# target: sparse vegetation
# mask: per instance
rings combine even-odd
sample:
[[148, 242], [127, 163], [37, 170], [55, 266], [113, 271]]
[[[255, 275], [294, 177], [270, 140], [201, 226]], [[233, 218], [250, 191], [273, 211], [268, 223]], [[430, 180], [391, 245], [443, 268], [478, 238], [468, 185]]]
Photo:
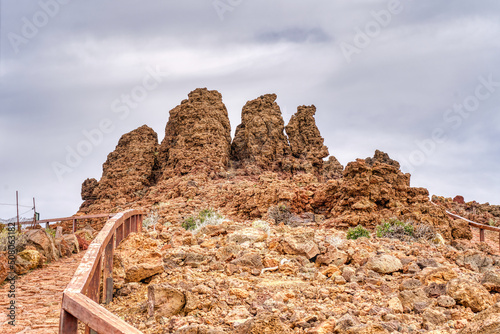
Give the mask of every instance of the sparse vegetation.
[[347, 232], [346, 238], [351, 240], [355, 240], [361, 237], [371, 238], [370, 237], [370, 233], [367, 229], [360, 225], [356, 226], [358, 227], [353, 228], [349, 228]]
[[46, 233], [51, 236], [55, 238], [56, 232], [56, 230], [49, 227], [45, 229]]
[[280, 204], [280, 205], [271, 206], [268, 210], [268, 214], [269, 218], [274, 220], [276, 225], [280, 224], [282, 221], [285, 225], [289, 224], [292, 214], [289, 207], [288, 206], [284, 204]]
[[[16, 252], [20, 252], [25, 249], [27, 242], [26, 237], [24, 233], [20, 233], [16, 231], [14, 235], [15, 235], [15, 242]], [[0, 251], [6, 251], [8, 250], [9, 240], [9, 234], [8, 229], [5, 229], [0, 232]]]
[[392, 238], [397, 239], [408, 242], [421, 239], [426, 240], [431, 240], [435, 238], [436, 234], [433, 227], [428, 225], [422, 224], [417, 224], [415, 225], [411, 222], [403, 222], [396, 218], [392, 218], [387, 221], [383, 220], [381, 225], [378, 225], [376, 229], [376, 236], [379, 238]]
[[255, 220], [257, 221], [253, 221], [252, 226], [253, 227], [257, 229], [259, 229], [269, 234], [270, 229], [270, 225], [266, 221], [260, 220]]
[[149, 231], [152, 228], [153, 231], [155, 231], [155, 227], [159, 220], [158, 210], [153, 210], [151, 211], [150, 211], [146, 218], [143, 221], [143, 228], [145, 231]]
[[208, 209], [204, 209], [200, 211], [197, 215], [186, 218], [181, 226], [187, 230], [191, 230], [195, 232], [205, 226], [212, 225], [218, 225], [223, 222], [224, 218], [219, 212], [213, 209], [209, 208]]
[[492, 218], [490, 218], [488, 222], [489, 225], [492, 226], [496, 226], [496, 221]]

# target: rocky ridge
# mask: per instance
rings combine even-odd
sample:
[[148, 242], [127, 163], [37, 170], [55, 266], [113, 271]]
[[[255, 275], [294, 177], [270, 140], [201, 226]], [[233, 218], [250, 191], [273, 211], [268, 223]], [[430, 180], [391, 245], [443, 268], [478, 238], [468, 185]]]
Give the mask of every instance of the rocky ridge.
[[171, 110], [163, 141], [159, 146], [156, 135], [147, 125], [124, 135], [103, 166], [103, 175], [100, 181], [86, 180], [82, 186], [82, 197], [85, 201], [80, 208], [80, 213], [116, 212], [128, 208], [138, 207], [156, 209], [163, 220], [178, 223], [185, 217], [204, 207], [215, 207], [228, 216], [242, 218], [265, 218], [270, 205], [287, 204], [296, 215], [310, 214], [319, 222], [325, 221], [325, 226], [355, 226], [359, 224], [372, 228], [385, 219], [392, 217], [424, 223], [439, 228], [445, 238], [470, 238], [467, 227], [451, 221], [442, 209], [431, 205], [427, 189], [410, 187], [410, 175], [402, 173], [398, 163], [382, 152], [376, 151], [374, 157], [349, 163], [345, 169], [333, 155], [325, 162], [328, 152], [314, 118], [317, 109], [313, 106], [300, 106], [285, 127], [275, 94], [264, 95], [246, 103], [242, 110], [242, 120], [231, 143], [228, 114], [220, 93], [204, 89], [195, 89], [179, 106]]

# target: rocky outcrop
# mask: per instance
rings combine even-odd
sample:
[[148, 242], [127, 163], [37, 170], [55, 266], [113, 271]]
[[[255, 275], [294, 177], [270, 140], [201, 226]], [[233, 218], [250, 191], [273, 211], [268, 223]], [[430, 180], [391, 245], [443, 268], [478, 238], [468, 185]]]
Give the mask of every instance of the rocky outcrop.
[[381, 163], [396, 167], [398, 170], [400, 167], [400, 163], [395, 160], [391, 159], [388, 154], [379, 150], [376, 150], [374, 156], [372, 157], [367, 157], [365, 160], [366, 164], [373, 167], [376, 163]]
[[158, 143], [157, 134], [147, 126], [145, 125], [122, 136], [113, 152], [109, 154], [106, 161], [103, 165], [103, 173], [101, 178], [97, 185], [91, 180], [86, 180], [82, 186], [82, 198], [87, 199], [82, 205], [80, 209], [82, 212], [89, 211], [91, 205], [96, 204], [94, 211], [106, 212], [116, 206], [122, 206], [135, 201], [143, 197], [151, 186], [155, 184], [158, 171]]
[[290, 171], [290, 166], [285, 162], [285, 158], [290, 155], [290, 148], [286, 137], [284, 133], [284, 123], [280, 108], [275, 101], [277, 97], [276, 94], [267, 94], [246, 103], [242, 110], [241, 119], [241, 124], [237, 126], [234, 139], [231, 146], [231, 156], [238, 166], [256, 167], [257, 171], [263, 170]]
[[343, 174], [344, 167], [334, 156], [330, 156], [327, 161], [323, 161], [323, 176], [325, 180], [338, 179], [342, 178]]
[[89, 200], [93, 200], [97, 199], [98, 195], [95, 191], [95, 190], [98, 185], [98, 181], [94, 178], [87, 178], [82, 184], [81, 192], [81, 196], [82, 200], [86, 201]]
[[323, 159], [329, 155], [328, 149], [324, 144], [324, 140], [317, 127], [314, 116], [316, 112], [316, 108], [313, 104], [312, 106], [299, 106], [297, 112], [291, 118], [285, 129], [289, 141], [291, 153], [294, 159], [293, 171], [302, 171], [310, 173], [320, 174], [323, 170]]
[[[399, 164], [383, 152], [377, 151], [373, 157], [363, 160], [359, 159], [348, 164], [344, 171], [342, 179], [335, 183], [328, 184], [322, 191], [327, 191], [334, 197], [329, 200], [334, 204], [330, 212], [337, 217], [333, 222], [334, 225], [356, 226], [361, 225], [372, 228], [381, 223], [385, 219], [396, 217], [402, 220], [417, 222], [435, 227], [444, 238], [451, 239], [453, 227], [451, 222], [442, 208], [434, 206], [429, 202], [429, 194], [426, 188], [410, 188], [410, 174], [405, 174], [400, 171]], [[465, 235], [463, 232], [456, 235]]]
[[230, 134], [231, 130], [227, 110], [222, 100], [221, 94], [215, 90], [211, 91], [205, 88], [192, 91], [182, 103], [170, 111], [170, 117], [166, 126], [164, 139], [161, 144], [160, 158], [164, 179], [178, 175], [184, 175], [189, 173], [202, 172], [212, 175], [225, 170], [229, 162], [231, 139]]
[[133, 282], [138, 282], [151, 277], [164, 271], [162, 257], [157, 248], [158, 242], [152, 239], [146, 238], [143, 234], [132, 233], [122, 242], [116, 250], [113, 256], [113, 267], [114, 287], [118, 289], [122, 288], [126, 283]]

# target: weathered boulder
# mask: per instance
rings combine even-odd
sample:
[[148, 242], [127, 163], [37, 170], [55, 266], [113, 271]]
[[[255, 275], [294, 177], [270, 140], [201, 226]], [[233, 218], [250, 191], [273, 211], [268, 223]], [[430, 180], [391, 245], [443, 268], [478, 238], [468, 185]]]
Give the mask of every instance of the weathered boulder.
[[284, 133], [284, 123], [279, 106], [275, 101], [277, 97], [276, 94], [267, 94], [246, 103], [242, 110], [241, 119], [241, 124], [237, 126], [234, 138], [231, 147], [231, 157], [237, 164], [244, 165], [254, 166], [259, 170], [289, 170], [291, 166], [287, 165], [285, 159], [290, 153], [290, 149], [287, 138]]
[[292, 332], [290, 328], [282, 322], [279, 316], [275, 314], [266, 314], [261, 314], [245, 322], [241, 325], [237, 327], [235, 333], [240, 334], [259, 334], [263, 333], [270, 334], [284, 334]]
[[316, 243], [312, 240], [311, 236], [305, 235], [285, 235], [280, 239], [278, 249], [282, 254], [297, 255], [304, 255], [307, 259], [311, 259], [320, 253], [319, 249]]
[[60, 257], [66, 257], [71, 256], [73, 250], [73, 246], [71, 246], [67, 243], [65, 239], [61, 237], [62, 238], [55, 238], [54, 241], [57, 251]]
[[369, 259], [365, 265], [365, 268], [383, 274], [389, 274], [403, 269], [403, 265], [399, 259], [391, 255], [387, 254], [379, 255], [373, 257]]
[[0, 284], [5, 281], [5, 280], [8, 276], [10, 271], [10, 268], [8, 262], [8, 256], [7, 252], [0, 252]]
[[493, 297], [489, 293], [483, 286], [478, 283], [469, 280], [457, 278], [448, 282], [447, 287], [447, 294], [456, 300], [457, 303], [466, 307], [470, 307], [473, 312], [478, 312], [482, 311], [486, 309], [490, 306], [494, 304]]
[[26, 273], [30, 270], [32, 270], [43, 266], [45, 258], [36, 250], [24, 250], [16, 255], [16, 263], [15, 270], [16, 274], [21, 275]]
[[184, 292], [165, 283], [161, 284], [152, 284], [148, 286], [148, 299], [147, 303], [149, 316], [162, 317], [169, 317], [181, 313], [186, 303]]
[[294, 159], [293, 167], [293, 171], [303, 171], [309, 173], [314, 173], [318, 174], [323, 172], [323, 159], [329, 155], [328, 148], [324, 145], [324, 141], [316, 125], [314, 117], [317, 108], [314, 105], [310, 106], [299, 106], [297, 112], [291, 118], [288, 124], [284, 127], [288, 137], [291, 153]]
[[119, 246], [114, 252], [113, 261], [113, 269], [114, 287], [117, 289], [121, 288], [125, 283], [132, 282], [138, 282], [164, 271], [162, 256], [158, 251], [158, 243], [155, 239], [148, 238], [141, 234], [135, 233], [131, 233]]
[[348, 262], [349, 256], [346, 252], [338, 250], [335, 246], [329, 246], [323, 254], [317, 256], [316, 261], [317, 264], [322, 265], [322, 264], [327, 265], [332, 264], [336, 266], [340, 266]]
[[458, 333], [463, 334], [495, 334], [500, 333], [500, 303], [496, 303], [496, 304], [479, 313], [475, 315], [471, 322], [463, 329]]
[[33, 245], [40, 253], [46, 257], [49, 262], [59, 259], [60, 255], [57, 248], [56, 249], [55, 243], [53, 237], [48, 235], [46, 231], [39, 229], [34, 229], [26, 231], [26, 235], [27, 245]]
[[224, 171], [229, 162], [231, 142], [231, 132], [227, 109], [222, 101], [222, 95], [215, 90], [211, 91], [204, 88], [192, 91], [182, 103], [170, 111], [170, 117], [166, 126], [165, 135], [160, 147], [160, 160], [163, 171], [163, 179], [178, 175], [182, 175], [193, 172], [204, 172], [210, 174]]
[[228, 242], [233, 242], [237, 244], [242, 244], [248, 242], [252, 244], [258, 242], [265, 241], [267, 237], [267, 233], [259, 229], [253, 228], [246, 228], [235, 232], [231, 234], [227, 237]]
[[482, 278], [481, 283], [488, 291], [499, 292], [500, 292], [500, 274], [496, 272], [492, 271], [489, 271], [485, 272]]
[[431, 304], [432, 300], [428, 298], [426, 294], [422, 288], [411, 290], [404, 290], [399, 293], [398, 297], [402, 304], [404, 312], [408, 313], [413, 311], [421, 313]]
[[78, 239], [76, 235], [74, 234], [65, 234], [67, 235], [63, 235], [63, 239], [64, 239], [68, 246], [70, 251], [73, 253], [79, 253], [80, 249], [80, 247]]

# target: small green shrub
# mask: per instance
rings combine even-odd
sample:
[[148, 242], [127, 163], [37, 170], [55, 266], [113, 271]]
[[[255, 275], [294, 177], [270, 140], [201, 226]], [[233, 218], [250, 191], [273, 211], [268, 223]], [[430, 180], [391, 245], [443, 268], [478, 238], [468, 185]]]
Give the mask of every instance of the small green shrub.
[[496, 221], [494, 219], [490, 218], [488, 222], [489, 225], [492, 226], [496, 226]]
[[185, 219], [181, 226], [187, 230], [191, 230], [196, 232], [200, 229], [205, 226], [212, 225], [219, 225], [224, 221], [224, 217], [218, 212], [210, 208], [208, 209], [204, 209], [198, 212], [198, 214], [194, 216], [191, 216]]
[[428, 225], [422, 224], [415, 224], [415, 225], [411, 222], [404, 222], [399, 220], [395, 218], [392, 218], [387, 221], [383, 220], [381, 224], [376, 227], [376, 236], [379, 238], [390, 238], [397, 239], [408, 242], [421, 239], [427, 240], [431, 240], [435, 238], [436, 234], [433, 227]]
[[194, 217], [192, 216], [185, 219], [181, 226], [185, 229], [188, 230], [194, 230], [196, 227], [196, 222]]
[[55, 238], [56, 232], [56, 230], [49, 227], [45, 229], [46, 233], [51, 236]]
[[346, 238], [351, 240], [355, 240], [361, 237], [371, 238], [370, 237], [370, 232], [362, 226], [360, 225], [356, 226], [358, 227], [353, 228], [349, 228], [347, 232]]
[[412, 224], [403, 222], [395, 218], [392, 218], [387, 221], [383, 220], [381, 225], [377, 225], [376, 232], [377, 237], [381, 238], [385, 237], [392, 238], [398, 238], [398, 236], [413, 236], [414, 228]]
[[290, 220], [292, 216], [292, 214], [289, 207], [288, 206], [284, 204], [280, 204], [280, 205], [271, 206], [268, 210], [268, 214], [269, 218], [274, 220], [276, 225], [280, 224], [282, 221], [285, 225], [290, 223]]

